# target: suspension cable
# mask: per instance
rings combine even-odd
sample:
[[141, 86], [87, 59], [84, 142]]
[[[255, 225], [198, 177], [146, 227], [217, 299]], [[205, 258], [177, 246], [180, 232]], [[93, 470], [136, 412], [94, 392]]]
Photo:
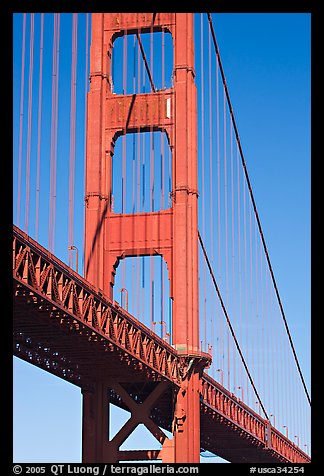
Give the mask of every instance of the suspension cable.
[[25, 55], [26, 33], [26, 13], [24, 13], [23, 18], [22, 46], [22, 58], [21, 73], [20, 102], [19, 125], [19, 144], [18, 167], [18, 174], [17, 197], [17, 225], [20, 226], [20, 220], [21, 198], [21, 186], [22, 164], [22, 155], [23, 133], [23, 123], [24, 101], [24, 92], [25, 70]]
[[[74, 243], [74, 197], [75, 175], [75, 161], [76, 129], [76, 84], [77, 62], [77, 44], [78, 14], [73, 13], [72, 18], [72, 53], [71, 76], [71, 94], [70, 117], [70, 151], [69, 174], [69, 198], [68, 233], [69, 264], [72, 268], [73, 260], [72, 251]], [[78, 269], [78, 263], [76, 263], [76, 269]]]
[[42, 114], [42, 98], [43, 76], [43, 57], [44, 35], [44, 13], [41, 13], [41, 17], [40, 20], [41, 24], [40, 29], [40, 45], [39, 68], [39, 84], [38, 88], [39, 92], [38, 99], [38, 110], [37, 143], [37, 161], [36, 184], [36, 202], [35, 225], [35, 237], [36, 241], [38, 240], [39, 222], [39, 206], [40, 184], [40, 176], [41, 154], [41, 136]]
[[56, 210], [56, 190], [57, 168], [57, 144], [58, 122], [58, 96], [59, 74], [59, 55], [60, 33], [60, 13], [54, 13], [54, 20], [53, 45], [52, 77], [52, 105], [51, 128], [50, 155], [50, 198], [49, 221], [49, 234], [48, 245], [50, 253], [54, 251], [55, 230]]
[[268, 421], [269, 418], [259, 395], [251, 375], [237, 339], [229, 317], [225, 306], [220, 292], [213, 272], [212, 267], [210, 262], [202, 239], [199, 230], [198, 233], [198, 237], [210, 274], [223, 311], [231, 333], [238, 351], [247, 374], [256, 396], [259, 402], [265, 416]]
[[26, 169], [25, 206], [25, 214], [24, 231], [28, 234], [29, 216], [30, 190], [30, 184], [31, 146], [32, 124], [33, 95], [32, 97], [33, 89], [33, 84], [34, 50], [34, 13], [30, 13], [30, 39], [29, 62], [29, 69], [28, 92], [28, 109], [27, 132], [27, 141], [26, 164]]
[[143, 46], [140, 36], [139, 32], [137, 30], [136, 34], [140, 48], [141, 53], [144, 61], [145, 66], [153, 92], [156, 92], [152, 76], [147, 60]]
[[215, 50], [219, 65], [227, 100], [232, 121], [243, 167], [245, 176], [257, 223], [268, 265], [281, 313], [290, 344], [301, 380], [309, 403], [311, 406], [311, 401], [301, 369], [290, 332], [279, 293], [267, 248], [264, 237], [259, 216], [256, 205], [248, 173], [240, 140], [231, 102], [230, 99], [224, 72], [222, 65], [219, 51], [216, 40], [216, 37], [213, 25], [211, 14], [207, 13], [210, 28], [212, 35]]

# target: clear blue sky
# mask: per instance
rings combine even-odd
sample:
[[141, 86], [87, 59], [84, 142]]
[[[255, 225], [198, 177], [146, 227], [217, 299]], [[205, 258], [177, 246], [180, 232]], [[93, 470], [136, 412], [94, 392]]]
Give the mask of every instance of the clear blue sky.
[[[307, 386], [310, 391], [310, 14], [213, 14], [214, 27], [244, 153], [264, 233], [283, 304]], [[81, 393], [79, 389], [14, 357], [14, 462], [81, 462], [81, 418], [82, 410]], [[14, 35], [14, 77], [14, 130], [18, 131], [21, 59], [15, 52], [21, 47], [21, 15], [16, 15]], [[147, 431], [138, 429], [144, 447], [157, 447], [156, 442]], [[140, 448], [135, 433], [125, 448]], [[14, 165], [18, 155], [18, 132], [14, 134]], [[77, 204], [79, 226], [82, 225], [83, 204]], [[84, 18], [80, 28], [79, 42], [84, 42]], [[66, 246], [64, 252], [58, 246], [57, 255], [66, 261]], [[76, 184], [80, 198], [83, 194], [82, 181]], [[220, 458], [202, 458], [202, 462], [220, 461]], [[82, 250], [82, 236], [76, 236], [77, 244]], [[83, 144], [81, 140], [76, 143], [81, 156]], [[114, 412], [118, 421], [123, 417], [118, 409]], [[66, 204], [58, 202], [58, 210], [62, 211]], [[45, 207], [41, 211], [43, 217], [49, 212]], [[60, 72], [63, 76], [65, 66], [62, 62]], [[77, 171], [81, 177], [83, 164]], [[15, 188], [17, 178], [15, 169]], [[26, 74], [25, 83], [29, 80]], [[37, 88], [34, 93], [37, 98]]]

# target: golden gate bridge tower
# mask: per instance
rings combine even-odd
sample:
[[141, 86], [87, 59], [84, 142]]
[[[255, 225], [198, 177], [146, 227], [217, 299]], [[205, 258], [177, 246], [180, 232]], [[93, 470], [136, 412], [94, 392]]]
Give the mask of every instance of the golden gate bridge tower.
[[[90, 54], [90, 90], [88, 98], [87, 145], [86, 166], [86, 236], [85, 246], [86, 278], [112, 298], [115, 272], [120, 260], [128, 256], [161, 255], [167, 263], [173, 309], [172, 343], [188, 369], [181, 386], [172, 398], [172, 420], [173, 436], [172, 440], [163, 437], [157, 429], [152, 432], [163, 442], [162, 459], [169, 462], [200, 462], [200, 398], [202, 369], [209, 363], [210, 357], [199, 350], [198, 282], [198, 217], [197, 104], [194, 64], [193, 13], [117, 13], [95, 13], [92, 22], [92, 40]], [[172, 207], [163, 211], [134, 214], [117, 214], [112, 211], [112, 164], [115, 142], [119, 136], [135, 131], [139, 133], [148, 130], [160, 131], [167, 135], [172, 155]], [[113, 43], [118, 36], [154, 32], [163, 30], [172, 34], [174, 49], [173, 87], [144, 94], [113, 95], [111, 63]], [[84, 460], [88, 462], [113, 458], [118, 461], [118, 444], [107, 440], [107, 388], [120, 389], [120, 380], [112, 379], [96, 383], [94, 395], [84, 394], [85, 409], [84, 416]], [[162, 381], [141, 405], [141, 412], [148, 420], [152, 394], [159, 398], [166, 389]], [[130, 460], [137, 455], [130, 452]]]
[[[80, 388], [82, 403], [82, 463], [110, 463], [160, 460], [164, 463], [199, 463], [203, 449], [233, 463], [310, 463], [307, 437], [311, 402], [292, 341], [267, 249], [244, 158], [210, 14], [202, 15], [194, 35], [194, 13], [92, 13], [90, 57], [89, 61], [89, 13], [85, 14], [85, 42], [78, 44], [78, 15], [43, 15], [20, 15], [21, 64], [19, 108], [15, 108], [17, 127], [17, 211], [13, 234], [13, 351], [14, 355]], [[150, 274], [149, 298], [138, 278], [146, 260], [160, 259], [161, 273], [154, 297], [154, 273]], [[157, 441], [157, 448], [125, 449], [139, 426], [145, 427]], [[140, 264], [120, 290], [118, 279], [126, 262]], [[128, 412], [128, 420], [113, 429], [112, 405]], [[60, 233], [59, 249], [62, 255], [68, 251], [69, 265], [59, 259], [58, 248], [54, 250], [54, 237]], [[67, 101], [59, 101], [60, 92], [70, 96], [70, 132], [65, 126], [68, 115]], [[84, 246], [83, 275], [78, 272], [78, 247]], [[161, 332], [156, 333], [154, 311], [161, 306]], [[83, 151], [78, 158], [78, 187], [75, 187], [76, 151], [82, 141]], [[71, 55], [71, 78], [59, 61]], [[55, 229], [57, 202], [65, 211]], [[77, 91], [78, 70], [85, 73], [83, 86]], [[117, 291], [127, 295], [126, 305], [117, 303]], [[165, 87], [165, 71], [171, 64], [172, 77]], [[19, 229], [23, 204], [26, 212], [24, 229]], [[62, 144], [69, 142], [70, 152], [58, 153]], [[150, 43], [150, 62], [146, 55], [145, 34]], [[127, 139], [133, 139], [133, 157], [127, 148]], [[117, 44], [123, 42], [123, 58], [119, 58]], [[84, 226], [80, 224], [81, 202], [84, 206]], [[167, 323], [162, 314], [168, 305], [170, 318]], [[52, 67], [45, 60], [52, 47]], [[157, 54], [153, 55], [154, 38], [158, 38]], [[132, 87], [126, 87], [133, 67]], [[66, 27], [72, 19], [71, 38]], [[77, 103], [83, 93], [84, 108]], [[77, 251], [74, 271], [72, 251]], [[129, 285], [132, 307], [128, 309]], [[29, 55], [25, 46], [29, 34]], [[59, 48], [63, 37], [67, 47]], [[201, 42], [198, 54], [194, 42]], [[39, 43], [39, 55], [36, 62], [36, 47]], [[32, 93], [36, 83], [38, 95]], [[79, 106], [84, 115], [76, 114]], [[25, 85], [25, 70], [29, 72]], [[84, 171], [80, 165], [84, 156]]]

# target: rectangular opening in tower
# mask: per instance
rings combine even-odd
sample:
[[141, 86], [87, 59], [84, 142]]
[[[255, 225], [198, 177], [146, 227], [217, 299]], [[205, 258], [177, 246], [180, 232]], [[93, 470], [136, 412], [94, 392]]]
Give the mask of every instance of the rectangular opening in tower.
[[156, 91], [172, 87], [173, 61], [173, 43], [171, 34], [166, 31], [158, 31], [141, 33], [140, 27], [136, 34], [127, 34], [115, 39], [112, 52], [112, 91], [116, 94], [139, 94], [152, 92], [152, 83]]
[[112, 185], [113, 203], [112, 211], [115, 213], [132, 213], [153, 212], [170, 208], [171, 207], [172, 167], [171, 153], [166, 134], [159, 131], [137, 133], [132, 133], [119, 137], [116, 142], [112, 164], [112, 177], [113, 181]]
[[161, 256], [150, 256], [126, 257], [120, 261], [116, 271], [114, 290], [114, 298], [120, 305], [154, 332], [169, 343], [171, 343], [172, 315], [172, 308], [170, 294], [170, 282], [168, 278], [168, 272], [166, 263]]

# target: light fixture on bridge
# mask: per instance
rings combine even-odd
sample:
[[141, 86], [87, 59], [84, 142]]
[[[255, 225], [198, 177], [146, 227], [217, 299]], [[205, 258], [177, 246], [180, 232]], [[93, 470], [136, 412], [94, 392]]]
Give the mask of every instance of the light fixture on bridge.
[[283, 428], [286, 428], [286, 436], [288, 439], [288, 426], [287, 425], [283, 425]]
[[128, 290], [124, 287], [123, 286], [120, 290], [121, 296], [121, 300], [122, 306], [123, 308], [123, 294], [124, 292], [126, 297], [125, 304], [125, 308], [127, 312], [128, 310]]
[[275, 427], [276, 426], [276, 422], [275, 415], [274, 414], [270, 414], [270, 417], [273, 417], [273, 426]]
[[162, 334], [162, 339], [166, 339], [165, 338], [166, 327], [167, 325], [165, 321], [159, 321], [159, 324], [161, 324]]
[[242, 394], [241, 400], [244, 401], [244, 390], [242, 386], [239, 386], [236, 388], [241, 390], [241, 396]]
[[217, 369], [216, 371], [221, 373], [221, 385], [224, 386], [224, 374], [222, 369]]
[[72, 250], [70, 251], [75, 250], [76, 252], [76, 273], [78, 273], [78, 248], [76, 246], [72, 245], [70, 245], [69, 247], [68, 245], [68, 250]]

